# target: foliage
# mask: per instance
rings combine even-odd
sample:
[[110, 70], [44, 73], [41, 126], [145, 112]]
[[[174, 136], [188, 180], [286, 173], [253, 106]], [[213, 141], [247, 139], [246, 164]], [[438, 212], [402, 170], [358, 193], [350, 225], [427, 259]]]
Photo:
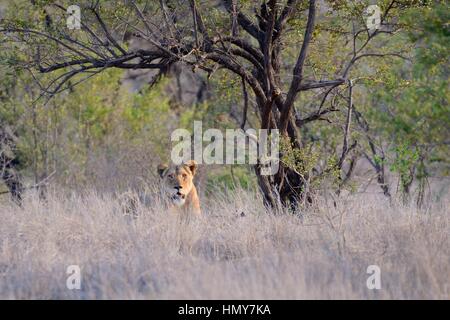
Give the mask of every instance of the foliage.
[[[0, 29], [0, 63], [5, 75], [0, 82], [0, 121], [9, 125], [18, 133], [22, 168], [37, 181], [54, 171], [66, 182], [86, 183], [122, 172], [121, 178], [129, 168], [117, 169], [128, 162], [136, 164], [134, 176], [149, 176], [155, 161], [168, 160], [169, 133], [178, 126], [191, 130], [193, 120], [203, 120], [203, 129], [214, 128], [224, 129], [240, 127], [244, 114], [244, 83], [248, 94], [247, 127], [283, 127], [280, 115], [288, 111], [289, 127], [281, 144], [283, 166], [302, 177], [294, 182], [299, 186], [306, 180], [313, 188], [320, 188], [324, 181], [331, 181], [334, 188], [340, 188], [346, 177], [344, 167], [363, 154], [380, 176], [385, 164], [399, 178], [402, 190], [407, 193], [415, 178], [422, 184], [432, 174], [448, 174], [449, 114], [448, 102], [449, 10], [446, 1], [384, 0], [377, 2], [383, 14], [381, 30], [367, 31], [365, 10], [372, 1], [298, 1], [286, 20], [273, 30], [272, 56], [265, 57], [265, 36], [273, 2], [258, 4], [252, 1], [240, 1], [238, 8], [252, 26], [235, 20], [226, 0], [219, 5], [206, 1], [180, 1], [176, 7], [169, 1], [80, 2], [85, 26], [80, 30], [67, 30], [65, 9], [71, 1], [8, 1]], [[193, 71], [205, 86], [203, 98], [191, 104], [184, 104], [170, 92], [175, 63]], [[224, 182], [228, 187], [237, 182], [247, 185], [255, 179], [241, 179], [250, 171], [242, 166], [235, 171], [234, 179], [228, 168], [219, 169], [209, 178], [211, 183]], [[154, 78], [137, 92], [132, 92], [123, 82], [135, 69], [148, 70]], [[308, 38], [308, 16], [314, 2], [316, 7], [316, 22]], [[300, 71], [292, 68], [299, 60], [304, 42], [310, 45]], [[348, 119], [349, 79], [353, 82], [352, 107], [356, 115]], [[344, 142], [358, 141], [356, 149], [347, 154], [342, 151]], [[288, 1], [277, 1], [275, 7], [279, 18]], [[318, 84], [309, 89], [293, 90], [299, 77], [302, 85]], [[271, 79], [264, 60], [271, 57], [274, 75]], [[275, 121], [270, 124], [264, 114], [266, 103]], [[236, 37], [245, 40], [248, 46], [241, 47], [231, 40]], [[185, 90], [196, 90], [193, 83], [183, 83]], [[116, 173], [105, 173], [107, 166], [108, 162]], [[328, 81], [335, 81], [335, 86], [323, 85]], [[270, 184], [287, 186], [280, 180]], [[191, 9], [200, 15], [194, 20]], [[384, 173], [379, 185], [385, 185]], [[275, 99], [270, 95], [282, 93]]]
[[[289, 168], [290, 168], [299, 174], [306, 183], [316, 190], [322, 187], [324, 182], [329, 183], [335, 187], [338, 185], [340, 177], [340, 171], [337, 165], [337, 158], [333, 155], [330, 156], [324, 161], [319, 150], [316, 150], [314, 144], [310, 143], [300, 148], [295, 147], [293, 143], [286, 137], [281, 137], [280, 144], [281, 162]], [[322, 170], [324, 174], [314, 177], [313, 173], [318, 170]]]
[[[15, 125], [15, 130], [20, 135], [19, 145], [22, 167], [29, 169], [23, 172], [37, 182], [55, 171], [60, 182], [74, 185], [92, 184], [103, 175], [100, 163], [107, 161], [113, 166], [110, 170], [125, 171], [127, 161], [134, 163], [139, 161], [148, 162], [145, 171], [135, 172], [136, 177], [146, 176], [156, 167], [156, 163], [152, 164], [152, 158], [163, 157], [168, 143], [170, 130], [168, 126], [171, 120], [168, 99], [163, 97], [159, 88], [163, 87], [164, 81], [152, 90], [147, 88], [138, 93], [130, 92], [128, 88], [122, 85], [123, 71], [111, 69], [76, 87], [70, 92], [59, 95], [45, 104], [40, 101], [35, 101], [38, 91], [31, 78], [24, 73], [15, 79], [15, 88], [29, 88], [28, 91], [9, 92], [8, 100], [3, 102], [0, 111], [0, 118]], [[107, 166], [103, 166], [103, 170], [108, 170]], [[8, 85], [6, 80], [2, 86]], [[151, 154], [145, 155], [150, 150]], [[131, 164], [128, 169], [132, 169]]]
[[[448, 25], [449, 14], [445, 3], [438, 3], [425, 9], [414, 8], [406, 12], [401, 18], [402, 23], [409, 26], [405, 35], [410, 42], [415, 44], [414, 54], [410, 63], [397, 63], [390, 69], [384, 71], [380, 76], [380, 81], [369, 89], [372, 106], [366, 114], [377, 135], [390, 146], [389, 160], [391, 164], [389, 169], [399, 174], [401, 191], [409, 194], [409, 187], [416, 177], [419, 181], [428, 178], [432, 174], [446, 174], [448, 170], [448, 146], [450, 134], [450, 123], [448, 63], [450, 35]], [[440, 165], [436, 166], [439, 161]]]

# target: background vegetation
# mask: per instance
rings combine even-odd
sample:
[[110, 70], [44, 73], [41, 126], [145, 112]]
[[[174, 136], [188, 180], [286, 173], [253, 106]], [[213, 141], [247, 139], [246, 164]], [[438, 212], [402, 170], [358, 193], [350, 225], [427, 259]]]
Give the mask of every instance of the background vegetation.
[[[2, 162], [4, 167], [14, 159], [14, 170], [20, 173], [25, 187], [44, 186], [49, 180], [75, 188], [95, 186], [104, 191], [115, 191], [138, 186], [140, 181], [152, 179], [155, 165], [169, 159], [170, 132], [179, 126], [191, 129], [193, 120], [202, 120], [204, 128], [236, 128], [241, 125], [245, 94], [249, 100], [245, 127], [259, 128], [262, 124], [253, 92], [242, 92], [242, 78], [225, 68], [217, 68], [214, 73], [196, 72], [184, 64], [172, 64], [160, 72], [141, 70], [106, 69], [88, 76], [88, 80], [76, 85], [77, 80], [71, 80], [65, 90], [50, 98], [42, 86], [64, 72], [60, 70], [40, 76], [36, 63], [46, 63], [43, 57], [37, 62], [35, 55], [43, 50], [61, 50], [51, 41], [25, 33], [3, 32], [2, 39], [0, 97], [0, 118], [4, 139], [3, 148], [10, 157]], [[369, 44], [366, 52], [378, 52], [379, 57], [366, 58], [351, 72], [353, 109], [347, 133], [348, 86], [327, 87], [302, 92], [301, 104], [295, 104], [295, 115], [305, 115], [297, 137], [284, 144], [284, 169], [300, 169], [308, 180], [308, 190], [334, 187], [339, 192], [344, 189], [354, 192], [364, 187], [360, 181], [374, 177], [385, 196], [398, 195], [407, 201], [412, 196], [421, 205], [429, 189], [430, 177], [444, 178], [448, 172], [449, 115], [448, 100], [448, 7], [444, 1], [386, 1], [378, 3], [381, 8], [395, 10], [390, 22], [396, 26], [381, 33], [378, 40]], [[310, 46], [304, 77], [320, 79], [341, 69], [338, 64], [348, 56], [349, 34], [364, 22], [365, 1], [348, 2], [320, 1], [316, 4], [319, 17]], [[53, 1], [4, 1], [2, 7], [4, 32], [16, 28], [40, 29], [63, 39], [67, 35], [59, 30], [66, 22], [63, 16], [53, 14]], [[218, 183], [230, 188], [240, 184], [258, 189], [252, 166], [218, 166], [201, 175], [198, 180], [201, 185], [210, 186]], [[283, 61], [294, 64], [302, 39], [308, 5], [307, 1], [293, 2], [299, 11], [290, 17], [286, 33], [282, 39]], [[212, 9], [204, 18], [211, 33], [228, 28], [229, 20], [220, 2], [197, 2], [198, 10]], [[128, 6], [106, 3], [97, 9], [114, 28], [113, 10], [129, 10]], [[134, 39], [122, 42], [127, 47], [146, 47], [145, 40]], [[264, 9], [252, 3], [243, 1], [239, 6], [241, 11]], [[280, 71], [281, 83], [289, 81], [288, 66]], [[355, 40], [354, 45], [359, 46], [370, 40], [370, 31], [368, 37]], [[144, 8], [150, 12], [158, 4], [148, 3]], [[326, 106], [317, 108], [322, 99]], [[184, 32], [181, 22], [176, 25]]]

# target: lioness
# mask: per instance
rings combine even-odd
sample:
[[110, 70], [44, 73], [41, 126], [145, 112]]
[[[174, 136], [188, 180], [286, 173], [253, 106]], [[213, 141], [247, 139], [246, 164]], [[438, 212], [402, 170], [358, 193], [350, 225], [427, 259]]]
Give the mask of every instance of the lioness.
[[194, 160], [190, 160], [185, 163], [180, 165], [173, 165], [169, 166], [165, 164], [160, 164], [158, 167], [158, 173], [163, 180], [164, 191], [169, 198], [172, 205], [170, 209], [178, 212], [189, 213], [193, 213], [197, 215], [201, 215], [200, 203], [195, 185], [193, 181], [197, 168], [197, 164]]

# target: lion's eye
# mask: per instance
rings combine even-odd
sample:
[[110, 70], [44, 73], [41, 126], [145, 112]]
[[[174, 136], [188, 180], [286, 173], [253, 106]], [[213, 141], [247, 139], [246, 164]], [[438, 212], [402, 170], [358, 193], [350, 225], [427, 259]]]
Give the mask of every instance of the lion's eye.
[[186, 174], [182, 174], [183, 179], [186, 179], [187, 177], [187, 175]]

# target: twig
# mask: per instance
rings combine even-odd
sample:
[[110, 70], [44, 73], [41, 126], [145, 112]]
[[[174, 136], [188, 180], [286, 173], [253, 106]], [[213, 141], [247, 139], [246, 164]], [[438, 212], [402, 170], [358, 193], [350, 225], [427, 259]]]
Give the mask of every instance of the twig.
[[[51, 178], [56, 172], [57, 171], [54, 171], [51, 173], [46, 177], [39, 182], [33, 185], [29, 186], [23, 188], [23, 190], [33, 189], [38, 188], [45, 185], [48, 185], [49, 181]], [[0, 194], [1, 195], [10, 193], [10, 191], [8, 190], [6, 191], [1, 191]]]

